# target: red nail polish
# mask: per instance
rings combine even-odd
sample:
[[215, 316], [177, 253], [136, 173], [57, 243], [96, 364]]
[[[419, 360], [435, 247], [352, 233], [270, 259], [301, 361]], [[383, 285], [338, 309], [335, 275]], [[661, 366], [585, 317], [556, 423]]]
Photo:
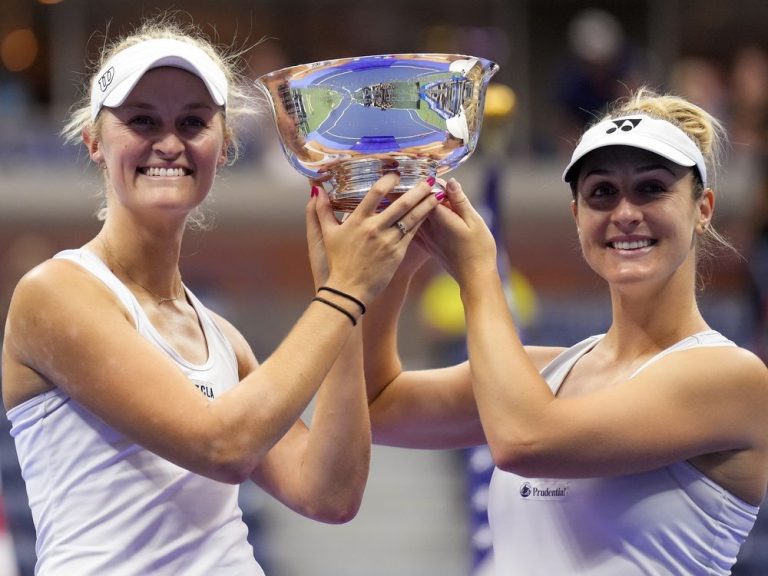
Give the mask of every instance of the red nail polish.
[[435, 193], [435, 197], [438, 201], [442, 201], [446, 196], [446, 192], [441, 190], [439, 192]]
[[312, 186], [311, 191], [310, 197], [313, 198], [319, 195], [319, 188], [316, 186]]
[[433, 186], [436, 180], [435, 177], [431, 176], [429, 176], [426, 180], [427, 183], [430, 187]]

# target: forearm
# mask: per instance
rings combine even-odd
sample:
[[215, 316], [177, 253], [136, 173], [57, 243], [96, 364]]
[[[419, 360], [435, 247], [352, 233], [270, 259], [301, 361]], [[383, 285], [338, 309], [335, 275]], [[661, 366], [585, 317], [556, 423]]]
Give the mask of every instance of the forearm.
[[356, 329], [348, 341], [319, 390], [300, 467], [299, 482], [303, 495], [305, 512], [308, 516], [327, 522], [344, 522], [354, 517], [361, 503], [369, 469], [371, 446], [371, 436], [362, 362], [362, 335], [360, 329]]
[[474, 274], [462, 285], [462, 295], [467, 321], [467, 343], [475, 398], [486, 437], [497, 464], [520, 457], [521, 451], [528, 446], [541, 412], [554, 397], [539, 372], [529, 359], [519, 337], [507, 304], [500, 278], [493, 270]]
[[346, 343], [353, 329], [350, 320], [335, 309], [318, 302], [313, 302], [271, 356], [242, 380], [240, 384], [210, 404], [211, 417], [220, 424], [221, 432], [214, 437], [222, 439], [211, 448], [222, 464], [240, 470], [239, 474], [248, 474], [299, 418], [329, 372], [335, 360]]
[[366, 315], [363, 322], [363, 342], [365, 378], [369, 403], [373, 404], [382, 392], [403, 370], [398, 350], [398, 335], [399, 317], [406, 298], [411, 279], [410, 275], [398, 273], [379, 297]]

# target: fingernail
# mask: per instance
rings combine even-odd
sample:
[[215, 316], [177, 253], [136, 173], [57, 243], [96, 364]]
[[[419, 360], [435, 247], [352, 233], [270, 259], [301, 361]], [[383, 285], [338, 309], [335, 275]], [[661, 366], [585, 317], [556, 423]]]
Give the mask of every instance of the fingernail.
[[313, 198], [319, 195], [319, 187], [315, 186], [312, 186], [311, 191], [310, 197]]
[[446, 192], [441, 190], [439, 192], [435, 193], [435, 197], [438, 201], [442, 201], [446, 196]]
[[427, 183], [430, 187], [433, 186], [436, 180], [435, 177], [431, 176], [429, 176], [426, 180]]

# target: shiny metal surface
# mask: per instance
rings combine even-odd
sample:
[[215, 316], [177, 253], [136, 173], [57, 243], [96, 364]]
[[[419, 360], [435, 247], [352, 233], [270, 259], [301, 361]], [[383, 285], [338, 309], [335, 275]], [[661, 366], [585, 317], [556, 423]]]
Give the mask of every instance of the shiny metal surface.
[[475, 149], [481, 128], [486, 87], [499, 66], [487, 59], [455, 54], [392, 54], [338, 59], [295, 66], [271, 72], [256, 80], [256, 84], [270, 104], [285, 155], [296, 170], [310, 178], [327, 180], [335, 209], [351, 211], [375, 181], [386, 171], [396, 169], [402, 176], [395, 193], [402, 193], [427, 176], [441, 176], [467, 159]]

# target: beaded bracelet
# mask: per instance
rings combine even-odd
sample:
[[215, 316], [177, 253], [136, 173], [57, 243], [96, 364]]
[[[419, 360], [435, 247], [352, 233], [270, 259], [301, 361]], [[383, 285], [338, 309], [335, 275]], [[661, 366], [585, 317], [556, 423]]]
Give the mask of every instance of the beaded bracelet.
[[366, 308], [363, 302], [353, 296], [341, 291], [337, 289], [326, 286], [322, 286], [317, 289], [318, 293], [319, 292], [324, 290], [332, 293], [347, 299], [355, 303], [359, 306], [361, 310], [361, 314], [365, 314]]
[[312, 299], [312, 301], [317, 301], [325, 304], [337, 310], [347, 316], [350, 320], [353, 326], [357, 326], [357, 321], [353, 315], [348, 311], [342, 307], [328, 300], [317, 296]]

